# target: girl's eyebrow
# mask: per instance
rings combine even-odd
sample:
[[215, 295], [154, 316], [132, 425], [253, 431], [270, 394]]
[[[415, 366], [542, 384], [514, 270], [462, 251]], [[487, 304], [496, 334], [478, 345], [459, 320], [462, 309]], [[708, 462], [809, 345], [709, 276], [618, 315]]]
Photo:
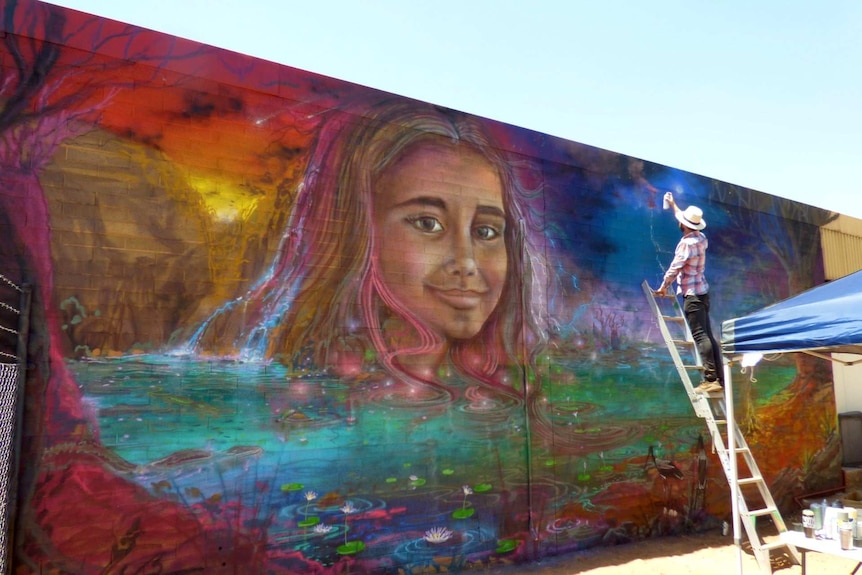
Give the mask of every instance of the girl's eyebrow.
[[[441, 198], [430, 196], [419, 196], [409, 199], [394, 206], [394, 208], [400, 208], [412, 206], [419, 206], [434, 207], [443, 211], [447, 210], [446, 202]], [[487, 215], [501, 218], [505, 218], [505, 212], [501, 208], [494, 206], [489, 206], [481, 205], [476, 208], [477, 213], [481, 215]]]
[[495, 206], [489, 206], [479, 205], [476, 210], [478, 214], [496, 216], [501, 218], [505, 218], [505, 212], [501, 209]]
[[419, 206], [435, 207], [444, 211], [447, 209], [446, 202], [441, 198], [429, 196], [418, 196], [395, 205], [394, 207], [397, 208], [407, 207], [416, 205]]

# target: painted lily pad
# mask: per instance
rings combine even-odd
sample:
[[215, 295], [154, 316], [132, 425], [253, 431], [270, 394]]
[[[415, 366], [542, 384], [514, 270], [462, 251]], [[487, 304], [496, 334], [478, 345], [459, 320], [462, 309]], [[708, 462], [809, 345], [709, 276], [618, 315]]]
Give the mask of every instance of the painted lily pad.
[[449, 468], [442, 470], [442, 474], [447, 476], [452, 475], [453, 475], [455, 471], [452, 469]]
[[397, 482], [397, 478], [395, 477], [389, 477], [385, 479], [385, 482], [391, 484], [391, 483], [395, 483]]
[[489, 491], [492, 489], [492, 485], [488, 483], [483, 483], [476, 485], [472, 490], [476, 493], [481, 493]]
[[281, 485], [281, 491], [285, 492], [289, 492], [296, 491], [303, 489], [304, 485], [300, 483], [288, 483]]
[[578, 481], [588, 481], [591, 477], [592, 476], [588, 473], [582, 473], [577, 476]]
[[358, 553], [364, 550], [366, 546], [363, 542], [359, 541], [351, 541], [343, 545], [340, 545], [336, 550], [337, 553], [341, 555], [350, 555]]
[[504, 540], [500, 540], [496, 549], [494, 550], [498, 553], [507, 553], [512, 551], [517, 548], [520, 542], [519, 540], [509, 539]]
[[310, 516], [305, 519], [297, 523], [298, 527], [305, 528], [312, 527], [316, 525], [320, 522], [320, 518], [316, 516]]
[[422, 478], [418, 478], [416, 479], [411, 481], [411, 485], [416, 486], [422, 486], [426, 484], [426, 480]]
[[465, 519], [471, 517], [475, 512], [475, 508], [461, 508], [452, 513], [452, 517], [458, 519]]

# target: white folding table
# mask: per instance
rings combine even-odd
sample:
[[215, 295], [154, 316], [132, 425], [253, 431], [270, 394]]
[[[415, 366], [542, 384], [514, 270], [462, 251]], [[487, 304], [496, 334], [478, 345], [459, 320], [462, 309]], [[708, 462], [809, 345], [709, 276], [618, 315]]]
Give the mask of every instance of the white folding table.
[[800, 551], [801, 559], [801, 567], [802, 575], [806, 575], [806, 551], [813, 551], [833, 555], [853, 560], [857, 562], [856, 566], [850, 574], [854, 575], [859, 571], [862, 566], [862, 547], [854, 547], [849, 550], [845, 550], [841, 549], [838, 539], [807, 538], [802, 531], [792, 531], [780, 532], [780, 539], [786, 544], [795, 546]]

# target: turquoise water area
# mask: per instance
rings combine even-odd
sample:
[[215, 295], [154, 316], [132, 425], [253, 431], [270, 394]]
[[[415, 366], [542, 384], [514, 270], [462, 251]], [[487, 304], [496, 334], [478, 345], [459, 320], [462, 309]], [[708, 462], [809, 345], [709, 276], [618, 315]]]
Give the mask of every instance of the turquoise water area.
[[[478, 402], [460, 399], [452, 403], [424, 402], [416, 406], [388, 396], [383, 389], [368, 388], [369, 401], [355, 402], [350, 386], [334, 379], [292, 376], [280, 365], [199, 361], [166, 356], [141, 356], [70, 364], [88, 404], [97, 416], [102, 443], [136, 467], [128, 476], [157, 495], [209, 510], [223, 517], [223, 509], [232, 504], [242, 505], [245, 528], [265, 528], [269, 548], [302, 552], [305, 557], [331, 563], [336, 546], [356, 537], [367, 544], [362, 556], [400, 557], [415, 563], [440, 553], [440, 548], [426, 549], [424, 536], [429, 530], [445, 528], [457, 534], [459, 554], [493, 551], [503, 532], [520, 531], [523, 525], [505, 526], [507, 514], [521, 504], [516, 493], [523, 492], [525, 473], [524, 409], [515, 403]], [[455, 516], [456, 511], [475, 510], [462, 519]], [[348, 501], [352, 508], [349, 514], [342, 509]]]

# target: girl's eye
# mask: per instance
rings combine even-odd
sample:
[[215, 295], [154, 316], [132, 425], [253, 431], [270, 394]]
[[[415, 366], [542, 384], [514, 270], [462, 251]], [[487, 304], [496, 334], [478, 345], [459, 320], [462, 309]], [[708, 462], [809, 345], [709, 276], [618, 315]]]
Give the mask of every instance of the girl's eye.
[[406, 219], [413, 227], [422, 232], [431, 233], [443, 231], [442, 225], [436, 218], [429, 216], [421, 216], [417, 217], [413, 217]]
[[500, 232], [495, 228], [491, 226], [484, 225], [476, 228], [474, 233], [475, 233], [477, 237], [483, 240], [492, 240], [497, 238], [500, 236]]

